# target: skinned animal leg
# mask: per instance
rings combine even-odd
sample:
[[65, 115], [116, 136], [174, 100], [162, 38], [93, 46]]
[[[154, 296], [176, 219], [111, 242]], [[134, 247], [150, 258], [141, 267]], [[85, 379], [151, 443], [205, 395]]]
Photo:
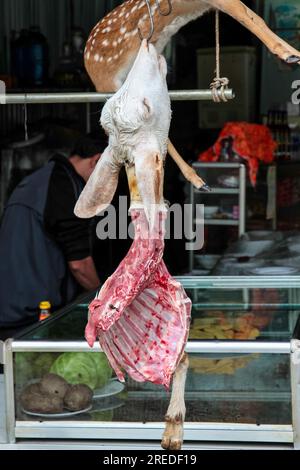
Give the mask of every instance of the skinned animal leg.
[[288, 63], [300, 63], [300, 52], [291, 46], [286, 42], [271, 31], [262, 18], [255, 13], [243, 3], [239, 0], [206, 0], [207, 3], [216, 8], [228, 14], [238, 21], [260, 39], [272, 53]]
[[187, 354], [184, 353], [175, 371], [173, 379], [171, 398], [167, 413], [165, 417], [166, 425], [161, 444], [162, 448], [173, 450], [180, 450], [183, 442], [183, 428], [186, 410], [184, 397], [186, 377], [189, 363]]
[[210, 189], [208, 186], [191, 166], [187, 164], [178, 152], [170, 140], [168, 140], [168, 153], [175, 162], [179, 168], [181, 172], [188, 182], [192, 183], [195, 188], [204, 190], [209, 191]]

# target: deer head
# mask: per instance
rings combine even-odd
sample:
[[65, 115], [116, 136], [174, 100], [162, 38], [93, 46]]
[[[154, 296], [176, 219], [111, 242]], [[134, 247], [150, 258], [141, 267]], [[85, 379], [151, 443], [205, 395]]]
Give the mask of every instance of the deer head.
[[91, 217], [102, 211], [111, 201], [116, 189], [119, 171], [122, 165], [134, 166], [138, 189], [149, 221], [153, 224], [157, 205], [163, 204], [163, 161], [166, 155], [169, 129], [171, 117], [171, 109], [166, 80], [167, 68], [165, 59], [158, 54], [154, 46], [143, 40], [134, 64], [123, 85], [106, 103], [102, 110], [101, 123], [109, 137], [109, 145], [102, 156], [82, 193], [75, 207], [75, 214], [80, 217]]

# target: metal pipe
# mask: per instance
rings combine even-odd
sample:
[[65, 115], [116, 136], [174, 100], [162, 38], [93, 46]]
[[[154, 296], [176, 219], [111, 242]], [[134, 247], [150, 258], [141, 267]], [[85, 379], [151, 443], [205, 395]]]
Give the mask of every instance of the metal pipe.
[[[291, 351], [290, 342], [282, 342], [270, 341], [266, 342], [248, 341], [220, 341], [211, 340], [207, 341], [198, 341], [188, 342], [186, 349], [186, 353], [205, 353], [209, 354], [234, 353], [255, 353], [278, 354], [290, 354]], [[85, 341], [62, 341], [58, 342], [54, 341], [32, 341], [28, 347], [28, 341], [15, 340], [12, 344], [13, 352], [39, 351], [46, 352], [81, 352], [88, 351], [92, 352], [101, 351], [99, 343], [95, 343], [92, 350]]]
[[290, 342], [267, 341], [269, 342], [253, 341], [214, 341], [216, 340], [198, 341], [194, 341], [189, 341], [185, 349], [187, 353], [226, 354], [228, 353], [233, 354], [257, 353], [268, 354], [290, 354], [291, 350]]
[[[143, 441], [147, 443], [160, 440], [162, 431], [166, 424], [162, 422], [119, 422], [121, 421], [108, 422], [81, 420], [83, 421], [49, 420], [43, 421], [17, 421], [16, 426], [16, 437], [22, 439], [39, 439], [39, 446], [47, 444], [41, 444], [41, 439], [53, 439], [53, 444], [59, 445], [58, 439], [64, 440], [63, 445], [66, 446], [66, 440], [77, 439], [77, 444], [82, 445], [83, 440], [87, 440], [87, 445], [91, 445], [88, 441], [98, 440], [98, 446], [104, 446], [106, 440], [123, 441], [127, 441], [127, 444], [131, 449], [129, 441], [135, 441], [134, 446], [138, 446], [138, 441]], [[248, 442], [279, 443], [279, 442], [292, 444], [293, 440], [292, 426], [283, 424], [279, 425], [258, 424], [222, 423], [203, 423], [185, 422], [185, 440], [188, 442], [214, 441], [214, 446], [216, 441], [223, 441], [223, 445], [227, 442]], [[189, 443], [189, 449], [194, 445]]]
[[[58, 103], [91, 103], [104, 102], [114, 94], [108, 93], [82, 92], [80, 93], [43, 93], [5, 94], [3, 101], [6, 104], [38, 104], [45, 103], [43, 104]], [[211, 90], [207, 89], [208, 90], [188, 90], [170, 91], [169, 94], [172, 101], [213, 101], [213, 95]], [[234, 93], [232, 89], [227, 89], [225, 93], [226, 98], [230, 100], [235, 97]]]

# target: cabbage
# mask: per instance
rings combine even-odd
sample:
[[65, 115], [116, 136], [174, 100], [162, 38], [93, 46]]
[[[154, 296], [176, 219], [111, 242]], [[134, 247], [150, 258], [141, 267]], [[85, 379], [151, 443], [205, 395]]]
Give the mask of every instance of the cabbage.
[[97, 384], [97, 388], [102, 388], [108, 381], [111, 378], [112, 374], [112, 370], [104, 353], [100, 353], [96, 352], [98, 353], [88, 353], [94, 362], [96, 369], [97, 379], [98, 377]]
[[33, 353], [16, 353], [15, 356], [15, 370], [14, 368], [15, 380], [16, 386], [22, 388], [28, 381], [33, 379], [34, 378], [35, 378], [33, 374], [32, 359], [32, 354], [35, 354]]
[[25, 384], [33, 379], [40, 378], [49, 372], [51, 366], [57, 357], [57, 353], [25, 352], [15, 353], [15, 379], [17, 387], [23, 387]]
[[111, 375], [111, 369], [108, 364], [106, 357], [102, 352], [100, 358], [98, 353], [84, 353], [68, 352], [62, 354], [56, 359], [49, 372], [57, 374], [64, 378], [68, 382], [72, 384], [84, 384], [88, 386], [92, 389], [94, 389], [99, 386], [103, 386], [107, 382]]
[[57, 354], [49, 353], [38, 353], [38, 356], [32, 364], [34, 377], [40, 378], [47, 374], [49, 371], [52, 365], [57, 357]]

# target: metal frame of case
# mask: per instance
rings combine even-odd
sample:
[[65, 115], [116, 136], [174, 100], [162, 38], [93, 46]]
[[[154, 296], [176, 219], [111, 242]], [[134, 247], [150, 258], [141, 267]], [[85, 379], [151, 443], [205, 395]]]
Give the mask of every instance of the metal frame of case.
[[[8, 339], [0, 349], [0, 360], [4, 364], [6, 419], [6, 433], [7, 443], [12, 445], [16, 443], [18, 439], [22, 439], [24, 445], [24, 439], [38, 440], [51, 439], [61, 440], [74, 439], [82, 446], [89, 445], [91, 440], [100, 440], [102, 444], [111, 440], [140, 442], [159, 441], [164, 427], [164, 422], [141, 423], [143, 422], [128, 422], [52, 421], [19, 421], [15, 419], [14, 390], [13, 359], [14, 353], [19, 352], [39, 351], [43, 352], [90, 351], [89, 347], [85, 341], [34, 341], [14, 340]], [[246, 443], [293, 444], [295, 449], [300, 447], [300, 343], [298, 339], [300, 330], [300, 319], [298, 319], [293, 338], [289, 341], [284, 342], [270, 341], [266, 342], [258, 341], [217, 341], [213, 340], [188, 342], [186, 351], [190, 353], [230, 353], [234, 354], [247, 353], [288, 354], [290, 358], [292, 405], [292, 425], [261, 425], [237, 423], [185, 423], [185, 441], [195, 443], [212, 441], [229, 443], [240, 442]], [[285, 288], [289, 289], [290, 302], [295, 298], [295, 289], [299, 289], [300, 283], [300, 276], [276, 278], [239, 277], [217, 278], [212, 277], [198, 278], [200, 288], [214, 289], [219, 288], [265, 288], [270, 287], [275, 289]], [[179, 278], [187, 288], [195, 282], [195, 277]], [[100, 351], [100, 347], [97, 343], [93, 351]]]

